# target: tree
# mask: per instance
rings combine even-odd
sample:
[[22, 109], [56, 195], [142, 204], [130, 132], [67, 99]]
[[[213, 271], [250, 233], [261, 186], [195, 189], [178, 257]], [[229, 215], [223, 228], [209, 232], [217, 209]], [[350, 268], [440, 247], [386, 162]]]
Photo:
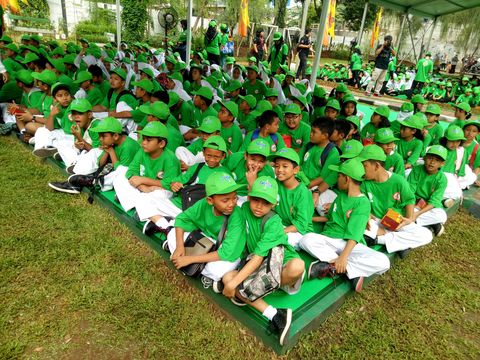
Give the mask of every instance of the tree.
[[281, 29], [285, 28], [286, 24], [286, 20], [285, 22], [286, 16], [287, 6], [288, 0], [277, 0], [276, 2], [275, 0], [276, 15], [274, 20], [274, 24], [278, 26]]
[[[360, 29], [362, 19], [366, 0], [351, 1], [349, 0], [339, 0], [336, 2], [342, 4], [342, 6], [338, 8], [339, 14], [344, 21], [347, 27], [351, 30], [355, 31], [359, 31]], [[365, 21], [364, 30], [372, 26], [374, 22], [378, 7], [370, 3], [369, 5]]]
[[440, 32], [441, 34], [441, 38], [445, 39], [450, 32], [457, 30], [458, 34], [454, 43], [455, 48], [464, 52], [475, 55], [480, 49], [480, 28], [477, 21], [473, 20], [480, 18], [480, 8], [475, 8], [448, 15], [440, 18], [441, 22]]
[[121, 4], [123, 8], [121, 17], [123, 26], [122, 38], [126, 41], [132, 42], [137, 41], [143, 41], [145, 37], [145, 34], [147, 23], [149, 20], [149, 16], [147, 10], [147, 6], [149, 2], [146, 0], [121, 0]]

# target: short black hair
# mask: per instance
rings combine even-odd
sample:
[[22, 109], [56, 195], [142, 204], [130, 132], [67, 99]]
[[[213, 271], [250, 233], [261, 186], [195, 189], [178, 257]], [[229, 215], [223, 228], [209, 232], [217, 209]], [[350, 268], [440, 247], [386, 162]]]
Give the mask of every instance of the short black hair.
[[379, 163], [384, 169], [385, 167], [385, 161], [376, 160], [370, 159], [366, 160], [365, 161], [372, 163], [370, 164], [374, 164]]
[[275, 163], [277, 159], [281, 159], [286, 160], [292, 163], [292, 164], [294, 168], [300, 165], [296, 162], [290, 159], [284, 158], [280, 156], [278, 158], [277, 156], [274, 160]]
[[92, 75], [93, 76], [99, 77], [103, 77], [103, 72], [101, 68], [97, 65], [90, 65], [88, 68], [88, 70]]
[[169, 93], [163, 90], [158, 90], [151, 95], [151, 97], [155, 98], [164, 103], [167, 104], [169, 103]]
[[265, 110], [257, 119], [257, 126], [261, 128], [268, 124], [272, 124], [274, 122], [275, 118], [279, 118], [278, 114], [275, 111], [271, 110]]
[[345, 136], [351, 131], [352, 127], [353, 124], [345, 120], [338, 120], [334, 121], [334, 130], [338, 130], [337, 131]]
[[313, 121], [312, 125], [311, 123], [311, 128], [318, 128], [321, 132], [326, 133], [327, 133], [329, 137], [333, 134], [334, 128], [334, 122], [331, 120], [325, 117], [320, 117]]
[[57, 85], [52, 93], [52, 96], [55, 97], [55, 96], [58, 92], [58, 91], [62, 90], [66, 90], [67, 92], [71, 94], [70, 86], [66, 84], [61, 84]]

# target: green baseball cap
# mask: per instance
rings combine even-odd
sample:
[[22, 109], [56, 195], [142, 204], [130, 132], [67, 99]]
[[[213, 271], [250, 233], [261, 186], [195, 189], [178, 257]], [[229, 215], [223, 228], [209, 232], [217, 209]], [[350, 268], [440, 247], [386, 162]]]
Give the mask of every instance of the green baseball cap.
[[355, 104], [357, 104], [357, 101], [353, 94], [347, 93], [349, 94], [346, 94], [343, 98], [343, 104], [345, 104], [349, 102], [351, 102]]
[[183, 82], [183, 78], [181, 74], [178, 72], [174, 72], [172, 73], [168, 75], [167, 74], [167, 79], [168, 78], [172, 80], [176, 80], [180, 82]]
[[338, 101], [339, 100], [333, 99], [329, 99], [327, 102], [326, 107], [329, 107], [335, 109], [335, 110], [340, 111], [341, 109], [340, 105]]
[[296, 95], [298, 96], [291, 96], [292, 98], [297, 100], [298, 101], [305, 107], [307, 107], [308, 103], [308, 102], [305, 96], [301, 95]]
[[151, 78], [155, 78], [153, 71], [153, 70], [147, 67], [144, 68], [138, 71], [141, 72], [142, 72], [149, 76]]
[[27, 34], [23, 34], [25, 35], [22, 35], [21, 40], [25, 40], [29, 41], [31, 38], [31, 36]]
[[402, 112], [412, 112], [414, 111], [414, 107], [412, 103], [410, 102], [404, 102], [401, 107], [400, 110]]
[[469, 78], [467, 76], [463, 76], [462, 79], [462, 81], [469, 81]]
[[246, 66], [245, 69], [248, 70], [252, 70], [257, 73], [259, 73], [259, 70], [257, 66], [256, 65], [252, 65], [250, 66]]
[[75, 80], [74, 81], [75, 84], [80, 84], [84, 82], [85, 81], [92, 80], [93, 76], [92, 75], [89, 71], [84, 70], [78, 72]]
[[5, 46], [5, 48], [10, 50], [16, 53], [18, 53], [19, 49], [18, 49], [17, 45], [13, 44], [14, 43], [9, 43], [9, 44]]
[[228, 194], [237, 190], [242, 186], [236, 183], [232, 176], [222, 171], [216, 171], [211, 174], [207, 179], [205, 184], [206, 196], [211, 197], [209, 196]]
[[42, 72], [38, 73], [35, 72], [31, 74], [33, 78], [46, 84], [50, 86], [52, 86], [57, 80], [56, 74], [53, 71], [49, 70], [43, 70]]
[[235, 58], [233, 57], [227, 57], [226, 62], [226, 64], [231, 65], [229, 64], [234, 64], [235, 62]]
[[273, 109], [272, 105], [269, 101], [265, 100], [259, 100], [257, 104], [255, 110], [257, 112], [261, 115], [264, 112], [268, 110], [272, 110]]
[[213, 94], [212, 90], [208, 87], [204, 86], [202, 86], [195, 92], [192, 94], [200, 96], [209, 100], [212, 100], [213, 98]]
[[279, 95], [279, 94], [278, 90], [274, 89], [275, 88], [270, 88], [268, 87], [265, 93], [265, 98], [272, 97], [278, 97]]
[[76, 111], [82, 113], [84, 113], [92, 110], [92, 106], [89, 101], [85, 98], [80, 98], [82, 99], [75, 99], [71, 102], [70, 106], [70, 110], [72, 111]]
[[477, 127], [479, 130], [480, 132], [480, 119], [475, 119], [467, 121], [466, 121], [464, 125], [463, 124], [463, 129], [466, 129], [464, 128], [470, 125], [473, 125]]
[[285, 114], [289, 113], [290, 114], [300, 115], [301, 114], [301, 110], [299, 106], [297, 104], [291, 103], [293, 104], [289, 104], [285, 107], [284, 112]]
[[3, 35], [0, 39], [1, 42], [8, 43], [12, 43], [13, 41], [9, 36]]
[[24, 69], [20, 69], [22, 70], [17, 71], [15, 75], [17, 81], [19, 81], [27, 85], [31, 85], [33, 83], [34, 79], [29, 71]]
[[446, 160], [448, 155], [447, 149], [440, 145], [434, 145], [429, 147], [425, 155], [435, 155], [440, 157], [444, 160]]
[[203, 147], [203, 149], [208, 148], [221, 151], [225, 153], [226, 155], [227, 151], [227, 147], [226, 144], [224, 140], [221, 136], [217, 135], [215, 135], [210, 137], [204, 142]]
[[144, 136], [150, 137], [154, 137], [163, 138], [166, 139], [168, 136], [168, 131], [166, 126], [160, 122], [158, 121], [152, 121], [147, 124], [142, 130], [136, 132]]
[[157, 118], [161, 120], [167, 120], [170, 114], [170, 110], [168, 106], [164, 103], [160, 101], [153, 102], [155, 103], [141, 105], [139, 108], [140, 111], [148, 115], [152, 115]]
[[462, 102], [458, 104], [453, 104], [452, 106], [459, 109], [463, 110], [468, 113], [469, 112], [471, 111], [471, 107], [470, 106], [467, 102]]
[[152, 93], [154, 88], [153, 82], [151, 80], [145, 79], [143, 79], [139, 81], [135, 81], [131, 83], [132, 85], [140, 88], [144, 90], [148, 93]]
[[273, 41], [276, 41], [281, 39], [282, 35], [280, 32], [275, 32], [273, 37]]
[[232, 92], [237, 90], [241, 88], [242, 86], [241, 82], [237, 80], [232, 80], [229, 84], [225, 90], [228, 92]]
[[121, 68], [116, 68], [112, 70], [111, 69], [110, 74], [115, 74], [121, 78], [122, 80], [126, 80], [127, 75], [125, 71]]
[[32, 35], [31, 35], [30, 39], [35, 41], [39, 43], [41, 42], [41, 37], [39, 35], [35, 34], [34, 34]]
[[435, 115], [439, 115], [441, 114], [441, 110], [438, 104], [429, 104], [426, 109], [425, 113], [430, 113]]
[[343, 143], [341, 147], [342, 155], [339, 157], [345, 159], [350, 159], [356, 157], [360, 154], [363, 149], [363, 146], [361, 142], [357, 140], [353, 139], [343, 142]]
[[219, 104], [227, 109], [234, 118], [236, 118], [238, 115], [238, 105], [233, 101], [223, 102], [225, 101], [218, 101]]
[[313, 96], [320, 98], [324, 98], [326, 94], [326, 92], [323, 87], [317, 85], [316, 84], [313, 92]]
[[300, 164], [300, 159], [298, 153], [294, 150], [290, 148], [281, 148], [275, 153], [268, 156], [268, 161], [273, 161], [277, 158], [282, 158], [287, 159], [294, 162], [298, 165]]
[[418, 94], [416, 95], [414, 95], [411, 99], [411, 103], [415, 104], [418, 103], [422, 104], [426, 104], [427, 102], [423, 97], [422, 95]]
[[39, 56], [37, 54], [30, 52], [26, 54], [24, 60], [23, 59], [22, 64], [27, 64], [34, 61], [39, 60]]
[[206, 133], [211, 134], [213, 133], [221, 130], [221, 123], [219, 119], [217, 117], [213, 116], [206, 116], [202, 121], [200, 127], [197, 128], [197, 130]]
[[258, 138], [249, 143], [246, 152], [251, 155], [256, 154], [264, 156], [268, 158], [270, 154], [270, 146], [267, 141], [261, 138]]
[[355, 125], [358, 130], [360, 127], [360, 119], [359, 117], [355, 115], [347, 116], [345, 120]]
[[262, 176], [257, 178], [250, 189], [249, 196], [263, 199], [267, 201], [272, 204], [276, 204], [278, 200], [278, 185], [275, 179], [268, 176]]
[[374, 111], [374, 113], [375, 113], [388, 119], [388, 118], [390, 114], [390, 110], [388, 106], [386, 105], [381, 105], [377, 107], [376, 107]]
[[458, 126], [454, 125], [450, 125], [445, 133], [445, 136], [447, 140], [452, 141], [462, 140], [466, 140], [463, 130]]
[[168, 93], [169, 97], [168, 106], [169, 108], [175, 105], [179, 102], [180, 98], [178, 94], [176, 92], [172, 91], [171, 91]]
[[389, 128], [381, 128], [377, 130], [375, 134], [374, 141], [377, 143], [383, 144], [387, 144], [393, 142], [398, 141], [399, 139], [395, 137], [393, 131]]
[[357, 181], [364, 181], [365, 172], [364, 168], [361, 162], [358, 158], [353, 158], [348, 160], [347, 160], [339, 165], [329, 165], [329, 170], [341, 173]]
[[65, 52], [63, 48], [59, 46], [60, 47], [57, 47], [50, 53], [52, 57], [53, 56], [55, 55], [64, 56], [65, 54]]
[[343, 84], [345, 83], [340, 83], [340, 85], [339, 83], [335, 89], [337, 93], [347, 93], [349, 91], [347, 85]]
[[252, 95], [247, 95], [245, 96], [239, 95], [239, 98], [246, 102], [249, 105], [250, 109], [254, 109], [256, 107], [257, 103], [257, 102], [256, 98]]
[[414, 115], [408, 117], [404, 120], [399, 122], [400, 125], [403, 126], [419, 130], [422, 130], [426, 124], [424, 120], [418, 116]]
[[64, 64], [74, 64], [74, 63], [76, 56], [73, 54], [68, 54], [63, 58]]
[[108, 133], [108, 132], [121, 134], [123, 130], [122, 124], [121, 124], [119, 120], [113, 117], [107, 117], [103, 119], [102, 119], [98, 125], [93, 128], [92, 128], [88, 131], [91, 131], [99, 133]]
[[380, 161], [384, 162], [386, 160], [386, 156], [382, 148], [377, 145], [373, 144], [364, 147], [362, 151], [358, 156], [358, 157], [362, 162], [368, 160], [373, 160]]

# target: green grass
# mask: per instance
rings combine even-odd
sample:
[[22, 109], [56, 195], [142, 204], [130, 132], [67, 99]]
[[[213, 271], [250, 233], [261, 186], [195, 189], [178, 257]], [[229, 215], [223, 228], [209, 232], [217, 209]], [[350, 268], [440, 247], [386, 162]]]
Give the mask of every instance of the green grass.
[[[1, 137], [0, 142], [1, 186], [0, 217], [0, 359], [20, 358], [51, 359], [55, 358], [128, 359], [161, 358], [187, 359], [192, 358], [258, 359], [277, 358], [274, 353], [190, 286], [181, 275], [171, 270], [158, 255], [132, 235], [130, 231], [103, 208], [87, 204], [85, 195], [73, 196], [55, 193], [47, 187], [47, 181], [63, 179], [63, 175], [56, 169], [35, 158], [14, 137]], [[422, 358], [475, 358], [480, 351], [478, 263], [480, 259], [480, 221], [463, 212], [456, 215], [448, 224], [446, 235], [428, 246], [417, 250], [367, 287], [362, 294], [352, 297], [318, 329], [303, 337], [285, 358]]]

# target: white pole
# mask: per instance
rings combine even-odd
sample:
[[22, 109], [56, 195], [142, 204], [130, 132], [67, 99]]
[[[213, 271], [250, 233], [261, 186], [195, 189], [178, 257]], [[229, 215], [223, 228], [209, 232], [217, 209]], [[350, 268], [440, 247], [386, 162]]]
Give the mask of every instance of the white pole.
[[364, 10], [363, 14], [360, 28], [357, 42], [360, 47], [361, 45], [361, 43], [363, 35], [364, 27], [366, 19], [366, 17], [368, 9], [368, 4], [369, 6], [368, 0], [365, 4]]
[[117, 50], [120, 50], [121, 34], [121, 21], [120, 4], [120, 0], [116, 0], [116, 16], [117, 34]]
[[305, 0], [303, 5], [304, 5], [303, 11], [302, 14], [302, 18], [300, 30], [300, 36], [301, 38], [304, 34], [306, 26], [308, 11], [310, 4], [310, 0]]
[[316, 38], [316, 45], [314, 62], [312, 68], [312, 73], [310, 79], [310, 88], [313, 90], [316, 83], [317, 70], [319, 66], [321, 57], [322, 45], [323, 41], [323, 37], [326, 25], [326, 20], [328, 15], [329, 1], [326, 0], [322, 2], [322, 11], [320, 21]]
[[[400, 46], [402, 38], [403, 31], [404, 29], [408, 14], [406, 13], [405, 13], [402, 19], [402, 20], [399, 33], [397, 37], [396, 47], [397, 49], [396, 51], [398, 55], [400, 47]], [[398, 59], [398, 56], [397, 57]]]
[[429, 49], [432, 38], [437, 22], [437, 16], [436, 18], [435, 16], [434, 21], [432, 25], [432, 28], [428, 39], [426, 47], [426, 50], [429, 51]]
[[192, 4], [193, 0], [188, 0], [187, 13], [187, 39], [186, 52], [186, 56], [185, 58], [187, 66], [189, 65], [190, 61], [190, 56], [192, 41], [192, 8]]

